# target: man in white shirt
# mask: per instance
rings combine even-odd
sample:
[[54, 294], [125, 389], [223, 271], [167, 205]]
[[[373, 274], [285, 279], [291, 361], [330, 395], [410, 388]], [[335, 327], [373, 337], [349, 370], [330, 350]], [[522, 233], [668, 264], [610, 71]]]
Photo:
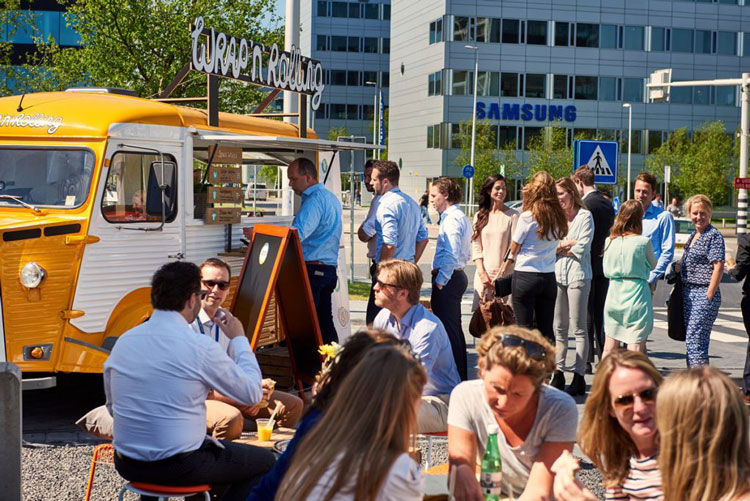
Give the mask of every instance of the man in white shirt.
[[[374, 193], [366, 217], [358, 229], [357, 234], [360, 241], [367, 243], [367, 257], [370, 261], [370, 274], [373, 286], [376, 279], [376, 258], [378, 245], [375, 225], [377, 210], [379, 205], [380, 195], [375, 192], [372, 183], [372, 177], [375, 159], [370, 159], [365, 163], [364, 172], [364, 182], [367, 192]], [[374, 288], [371, 287], [370, 295], [368, 300], [368, 309], [366, 315], [366, 324], [370, 324], [373, 320], [377, 312], [374, 308]], [[369, 307], [371, 304], [373, 308]]]
[[[244, 417], [245, 429], [254, 429], [253, 422], [259, 418], [268, 418], [276, 405], [280, 405], [274, 419], [279, 426], [294, 427], [301, 417], [304, 405], [300, 398], [288, 393], [274, 390], [275, 382], [271, 379], [263, 379], [262, 384], [265, 404], [270, 401], [270, 404], [263, 407], [244, 405], [213, 390], [209, 395], [207, 402], [207, 409], [210, 405], [207, 427], [211, 430], [216, 427], [213, 423], [234, 422], [233, 418], [238, 409], [241, 413], [239, 429], [241, 434], [243, 428], [242, 421]], [[208, 336], [220, 344], [227, 351], [231, 340], [220, 327], [220, 319], [229, 313], [221, 305], [226, 299], [229, 293], [231, 269], [227, 263], [217, 258], [211, 258], [200, 264], [202, 288], [208, 292], [202, 301], [202, 308], [191, 327], [195, 331]]]
[[213, 495], [225, 500], [244, 500], [252, 487], [274, 464], [274, 456], [264, 449], [226, 441], [217, 441], [206, 436], [206, 396], [212, 388], [246, 405], [254, 405], [262, 399], [261, 372], [239, 319], [229, 314], [219, 322], [230, 341], [227, 351], [209, 337], [194, 332], [189, 325], [201, 310], [201, 271], [194, 263], [174, 262], [163, 266], [152, 276], [151, 299], [154, 310], [151, 319], [121, 335], [104, 366], [104, 383], [108, 409], [114, 420], [114, 463], [119, 474], [128, 480], [169, 485], [211, 484]]

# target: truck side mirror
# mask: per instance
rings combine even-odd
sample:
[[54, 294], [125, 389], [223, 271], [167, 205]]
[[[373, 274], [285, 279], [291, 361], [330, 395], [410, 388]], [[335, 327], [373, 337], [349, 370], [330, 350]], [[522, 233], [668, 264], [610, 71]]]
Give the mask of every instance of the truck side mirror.
[[[166, 161], [153, 161], [150, 166], [147, 189], [146, 206], [146, 211], [149, 216], [158, 216], [165, 215], [165, 222], [170, 222], [175, 219], [177, 211], [177, 167], [174, 162]], [[164, 186], [164, 195], [162, 198], [162, 186]]]

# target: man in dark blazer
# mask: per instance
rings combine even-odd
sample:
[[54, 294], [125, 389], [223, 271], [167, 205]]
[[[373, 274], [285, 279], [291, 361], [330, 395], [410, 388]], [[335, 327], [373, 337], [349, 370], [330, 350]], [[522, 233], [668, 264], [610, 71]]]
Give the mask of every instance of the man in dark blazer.
[[591, 249], [591, 262], [593, 275], [588, 305], [588, 333], [590, 350], [587, 365], [587, 373], [594, 359], [594, 351], [601, 360], [604, 339], [603, 311], [609, 283], [608, 279], [604, 276], [602, 255], [606, 239], [609, 235], [615, 216], [612, 203], [595, 188], [593, 171], [587, 167], [580, 167], [572, 176], [586, 207], [592, 214], [594, 222], [594, 234]]
[[[750, 336], [750, 277], [750, 240], [750, 235], [746, 233], [738, 236], [738, 247], [736, 255], [736, 263], [733, 265], [729, 265], [726, 269], [729, 276], [738, 281], [745, 280], [742, 287], [743, 297], [741, 301], [741, 310], [746, 331]], [[750, 344], [748, 344], [745, 365], [743, 375], [743, 389], [745, 402], [750, 404]]]

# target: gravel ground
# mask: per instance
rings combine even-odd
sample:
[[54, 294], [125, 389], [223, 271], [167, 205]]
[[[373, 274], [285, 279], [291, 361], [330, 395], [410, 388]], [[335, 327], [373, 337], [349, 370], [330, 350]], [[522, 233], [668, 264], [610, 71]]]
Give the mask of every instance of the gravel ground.
[[[89, 443], [53, 444], [31, 444], [25, 443], [23, 449], [23, 500], [28, 501], [81, 501], [84, 497], [92, 456], [96, 446]], [[97, 465], [91, 498], [95, 501], [116, 499], [120, 488], [125, 482], [116, 472], [113, 466]], [[589, 462], [582, 462], [582, 469], [579, 475], [583, 483], [602, 499], [604, 491], [597, 486], [601, 479], [599, 472]], [[436, 437], [433, 441], [432, 458], [432, 465], [447, 462], [447, 439]], [[427, 440], [420, 439], [418, 444], [424, 456], [427, 451]], [[138, 500], [136, 495], [125, 496], [126, 500]]]

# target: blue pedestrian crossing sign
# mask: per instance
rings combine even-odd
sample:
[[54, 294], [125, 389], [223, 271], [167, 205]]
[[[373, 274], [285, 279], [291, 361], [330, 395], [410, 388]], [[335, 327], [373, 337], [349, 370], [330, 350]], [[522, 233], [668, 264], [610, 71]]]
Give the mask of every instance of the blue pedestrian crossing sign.
[[615, 214], [617, 214], [619, 211], [620, 205], [621, 205], [619, 197], [615, 196], [613, 199], [612, 203]]
[[471, 179], [474, 175], [474, 168], [472, 165], [468, 164], [463, 167], [462, 172], [463, 176], [468, 179]]
[[588, 166], [594, 174], [594, 182], [597, 184], [617, 184], [617, 178], [618, 158], [619, 146], [617, 141], [595, 140], [576, 140], [574, 146], [574, 171], [581, 167]]

